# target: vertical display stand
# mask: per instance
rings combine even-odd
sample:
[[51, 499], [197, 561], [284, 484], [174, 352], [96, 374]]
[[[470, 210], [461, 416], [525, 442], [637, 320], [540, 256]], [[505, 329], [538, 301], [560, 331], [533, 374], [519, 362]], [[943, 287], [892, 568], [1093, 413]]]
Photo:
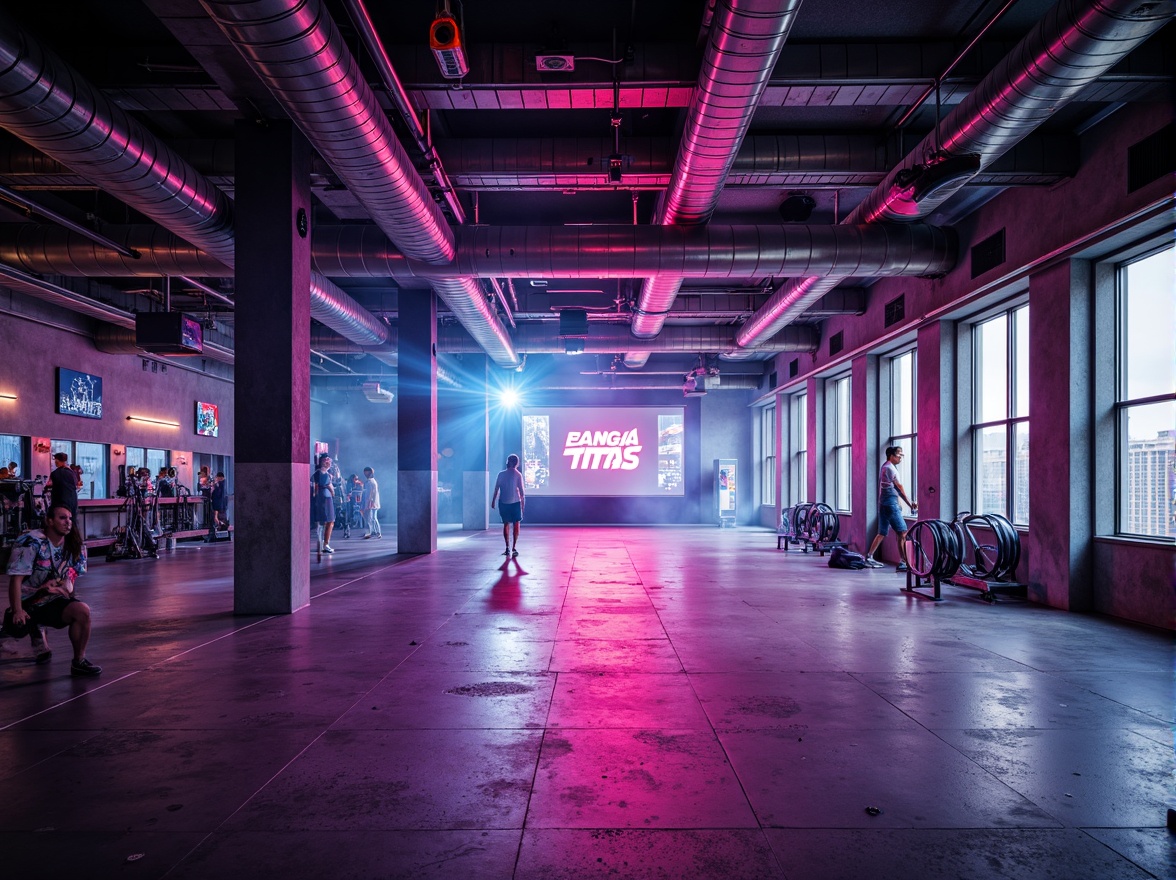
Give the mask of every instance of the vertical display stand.
[[714, 464], [715, 478], [715, 510], [720, 528], [732, 527], [736, 526], [737, 500], [737, 459], [716, 459]]

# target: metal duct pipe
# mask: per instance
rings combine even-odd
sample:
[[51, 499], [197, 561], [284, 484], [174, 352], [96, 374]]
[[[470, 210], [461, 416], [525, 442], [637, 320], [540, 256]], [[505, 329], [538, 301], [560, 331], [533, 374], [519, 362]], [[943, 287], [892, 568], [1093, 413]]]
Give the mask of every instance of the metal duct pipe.
[[[632, 383], [625, 381], [625, 374], [617, 374], [613, 383], [593, 385], [543, 385], [543, 391], [643, 391], [676, 390], [681, 392], [683, 388], [683, 377], [671, 378], [648, 377], [641, 374], [634, 374], [631, 378], [642, 381]], [[707, 392], [715, 391], [756, 390], [762, 386], [763, 378], [758, 375], [744, 375], [721, 374], [718, 378], [718, 384], [714, 384], [714, 378], [708, 377], [705, 384]]]
[[[0, 126], [85, 176], [205, 253], [185, 266], [172, 265], [158, 274], [220, 276], [233, 266], [235, 246], [231, 205], [224, 193], [63, 62], [31, 40], [0, 11]], [[379, 341], [383, 325], [323, 277], [311, 283], [311, 312], [319, 320], [362, 341]], [[133, 268], [137, 260], [114, 254], [92, 242], [90, 248], [80, 247], [78, 255], [89, 253], [91, 263], [115, 256], [128, 275], [142, 274]], [[123, 242], [117, 242], [129, 251], [141, 252]]]
[[138, 259], [128, 258], [66, 229], [49, 225], [8, 223], [0, 225], [0, 261], [19, 266], [30, 272], [71, 276], [98, 277], [106, 276], [127, 277], [166, 276], [230, 277], [234, 273], [230, 267], [160, 226], [145, 224], [106, 228], [105, 235], [123, 246], [140, 254]]
[[7, 15], [0, 11], [0, 125], [41, 151], [82, 174], [135, 208], [226, 264], [232, 264], [234, 250], [232, 208], [227, 197], [174, 152], [58, 58], [26, 36]]
[[[129, 327], [122, 324], [108, 321], [97, 328], [94, 340], [95, 347], [102, 352], [113, 354], [126, 354], [156, 358], [161, 356], [145, 352], [136, 345], [134, 323], [134, 316], [132, 315]], [[224, 346], [205, 341], [201, 356], [230, 365], [234, 364], [235, 358], [234, 350]], [[177, 360], [182, 360], [186, 357], [177, 357]]]
[[[448, 264], [454, 256], [453, 233], [405, 151], [321, 0], [257, 0], [247, 3], [201, 0], [203, 6], [376, 223], [405, 255], [432, 264]], [[475, 280], [459, 278], [435, 284], [434, 289], [498, 364], [515, 367], [518, 362], [510, 338]]]
[[[864, 226], [701, 226], [464, 227], [457, 230], [458, 251], [453, 269], [465, 275], [523, 278], [628, 278], [659, 275], [713, 279], [777, 277], [802, 274], [857, 275], [937, 275], [949, 271], [956, 263], [956, 241], [951, 231], [927, 226], [897, 224]], [[364, 254], [362, 263], [339, 267], [353, 270], [371, 267], [370, 255]], [[334, 274], [331, 268], [320, 261], [323, 271]]]
[[[656, 338], [635, 341], [624, 324], [592, 324], [584, 341], [584, 354], [609, 354], [626, 351], [632, 348], [651, 353], [675, 352], [699, 353], [731, 350], [734, 346], [734, 336], [732, 327], [705, 327], [670, 325]], [[558, 325], [551, 323], [519, 325], [515, 340], [519, 351], [529, 354], [566, 354], [565, 339], [558, 335]], [[756, 349], [765, 352], [799, 351], [810, 352], [817, 350], [819, 337], [814, 327], [795, 324]], [[440, 353], [477, 353], [481, 348], [458, 327], [440, 327], [437, 346]]]
[[[462, 227], [457, 230], [457, 260], [447, 266], [429, 266], [398, 254], [380, 230], [370, 226], [316, 227], [312, 249], [315, 265], [327, 277], [390, 278], [409, 285], [474, 277], [553, 278], [626, 278], [663, 274], [712, 279], [757, 278], [819, 273], [838, 276], [935, 275], [950, 271], [956, 263], [956, 241], [950, 230], [916, 224], [877, 224], [869, 226], [720, 226]], [[174, 275], [225, 277], [232, 272], [157, 227], [137, 226], [106, 230], [111, 237], [140, 251], [141, 259], [132, 262], [63, 229], [27, 224], [0, 224], [0, 259], [34, 272], [85, 276]], [[489, 298], [479, 290], [477, 299], [491, 309]]]
[[[656, 214], [655, 223], [667, 225], [700, 225], [709, 222], [724, 184], [800, 6], [800, 0], [719, 0], [715, 7], [709, 38], [668, 188]], [[658, 335], [681, 286], [682, 277], [671, 275], [646, 278], [635, 306], [632, 322], [632, 335], [645, 338]]]
[[[1089, 84], [1096, 80], [1174, 17], [1172, 2], [1140, 3], [1136, 0], [1061, 0], [939, 125], [942, 149], [951, 155], [978, 154], [982, 170], [995, 161]], [[826, 278], [806, 277], [784, 284], [742, 327], [736, 337], [740, 346], [752, 346], [780, 330], [836, 285]], [[894, 185], [899, 173], [931, 158], [939, 146], [934, 133], [927, 136], [845, 220], [845, 224], [875, 223], [903, 196]], [[912, 217], [927, 216], [958, 190], [960, 184], [950, 184], [918, 201]]]

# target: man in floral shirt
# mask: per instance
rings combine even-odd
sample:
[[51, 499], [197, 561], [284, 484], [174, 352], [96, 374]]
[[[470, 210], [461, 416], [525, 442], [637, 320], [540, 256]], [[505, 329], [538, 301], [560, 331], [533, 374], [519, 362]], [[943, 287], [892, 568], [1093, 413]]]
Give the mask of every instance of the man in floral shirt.
[[8, 566], [11, 624], [14, 629], [45, 626], [58, 629], [67, 628], [73, 648], [72, 674], [78, 676], [98, 676], [102, 669], [85, 658], [85, 653], [91, 629], [90, 607], [77, 599], [74, 593], [74, 580], [86, 570], [87, 555], [80, 532], [74, 524], [72, 512], [66, 504], [52, 503], [46, 516], [44, 529], [32, 531], [21, 536], [14, 545]]

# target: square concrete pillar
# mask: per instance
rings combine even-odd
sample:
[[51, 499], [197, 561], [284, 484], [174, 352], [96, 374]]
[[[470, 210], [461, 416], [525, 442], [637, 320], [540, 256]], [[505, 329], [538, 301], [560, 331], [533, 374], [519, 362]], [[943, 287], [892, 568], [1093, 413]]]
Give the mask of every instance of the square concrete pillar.
[[398, 323], [398, 393], [397, 397], [398, 463], [397, 525], [398, 553], [426, 554], [437, 550], [437, 471], [436, 467], [438, 419], [436, 365], [436, 298], [432, 291], [405, 291], [400, 292]]
[[234, 421], [235, 499], [234, 609], [241, 614], [288, 613], [309, 603], [309, 426], [310, 232], [309, 146], [290, 122], [272, 121], [261, 124], [249, 121], [237, 125], [235, 210], [236, 224], [236, 289]]

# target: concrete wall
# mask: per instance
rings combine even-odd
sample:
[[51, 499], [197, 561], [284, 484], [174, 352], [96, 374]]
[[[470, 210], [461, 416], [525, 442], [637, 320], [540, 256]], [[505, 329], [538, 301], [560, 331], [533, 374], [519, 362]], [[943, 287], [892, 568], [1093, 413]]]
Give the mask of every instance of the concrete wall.
[[[6, 364], [0, 372], [0, 392], [16, 395], [16, 401], [0, 401], [0, 433], [34, 437], [109, 444], [107, 498], [114, 495], [122, 452], [129, 446], [169, 449], [182, 482], [191, 487], [193, 453], [232, 456], [234, 430], [233, 387], [228, 378], [199, 371], [201, 359], [171, 359], [99, 352], [89, 337], [94, 323], [82, 316], [53, 309], [1, 291], [0, 307], [6, 312], [0, 320], [0, 351], [5, 352]], [[103, 417], [97, 420], [56, 413], [56, 367], [62, 367], [99, 376], [103, 379]], [[195, 405], [197, 400], [218, 404], [220, 425], [218, 438], [205, 437], [195, 434]], [[25, 475], [48, 474], [51, 468], [50, 452], [34, 450]], [[126, 420], [129, 414], [178, 423], [176, 428]]]

